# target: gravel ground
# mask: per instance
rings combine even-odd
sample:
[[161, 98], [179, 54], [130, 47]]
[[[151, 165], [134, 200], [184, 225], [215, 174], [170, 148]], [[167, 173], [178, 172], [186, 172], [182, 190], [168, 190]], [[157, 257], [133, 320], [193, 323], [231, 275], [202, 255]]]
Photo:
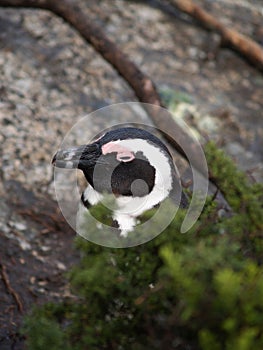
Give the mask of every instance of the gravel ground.
[[[48, 230], [43, 222], [18, 212], [18, 207], [35, 206], [40, 200], [31, 203], [28, 198], [35, 195], [45, 203], [47, 195], [54, 199], [53, 172], [50, 161], [69, 129], [86, 114], [110, 104], [136, 100], [133, 92], [118, 74], [71, 28], [60, 19], [45, 11], [0, 8], [0, 138], [1, 174], [0, 227], [3, 259], [7, 264], [11, 282], [17, 287], [17, 268], [25, 273], [24, 285], [41, 283], [43, 291], [34, 296], [18, 288], [27, 309], [31, 303], [54, 298], [54, 293], [59, 284], [65, 286], [60, 273], [75, 260], [64, 256], [63, 248], [73, 254], [68, 247], [74, 233], [68, 233], [65, 243], [60, 236], [51, 241], [57, 227], [50, 228], [44, 239], [39, 230]], [[131, 59], [152, 78], [159, 89], [172, 89], [187, 98], [187, 102], [176, 105], [175, 111], [177, 118], [184, 118], [197, 133], [215, 139], [253, 179], [262, 180], [263, 167], [262, 162], [263, 130], [262, 119], [263, 97], [263, 77], [258, 71], [228, 49], [221, 47], [219, 37], [202, 29], [186, 16], [173, 9], [163, 1], [130, 1], [118, 0], [108, 1], [78, 0], [88, 17], [94, 19]], [[263, 8], [262, 1], [199, 0], [198, 3], [210, 11], [223, 22], [252, 37], [263, 45]], [[6, 324], [0, 338], [0, 347], [21, 349], [23, 341], [14, 340], [18, 322], [14, 321], [17, 315], [12, 298], [4, 296], [6, 289], [3, 284], [0, 295], [7, 304], [1, 320]], [[40, 269], [39, 256], [55, 266], [53, 274], [47, 269], [44, 279], [40, 280], [36, 270], [30, 267], [35, 264]], [[108, 124], [106, 119], [91, 121], [88, 139]], [[55, 210], [54, 202], [49, 198], [47, 206]], [[19, 206], [12, 206], [17, 199]], [[16, 264], [9, 260], [11, 255]], [[49, 247], [43, 252], [43, 245]], [[32, 221], [35, 228], [32, 233]], [[116, 118], [116, 122], [124, 120]]]

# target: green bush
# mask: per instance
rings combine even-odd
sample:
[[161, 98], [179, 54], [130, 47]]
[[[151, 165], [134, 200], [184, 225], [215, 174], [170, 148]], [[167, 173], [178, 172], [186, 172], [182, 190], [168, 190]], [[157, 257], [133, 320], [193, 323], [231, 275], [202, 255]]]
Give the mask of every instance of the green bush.
[[88, 242], [80, 238], [76, 238], [76, 246], [81, 252], [81, 262], [69, 274], [73, 292], [79, 297], [75, 300], [67, 300], [58, 305], [49, 304], [41, 308], [34, 309], [25, 321], [24, 331], [27, 336], [28, 350], [65, 349], [75, 350], [92, 349], [192, 349], [215, 350], [219, 349], [256, 350], [263, 350], [263, 319], [262, 220], [262, 185], [250, 184], [243, 173], [238, 171], [230, 160], [212, 144], [208, 144], [206, 151], [209, 168], [215, 182], [219, 184], [227, 200], [233, 208], [232, 215], [225, 216], [219, 215], [218, 207], [212, 200], [208, 199], [203, 213], [191, 231], [185, 234], [178, 233], [185, 213], [181, 210], [163, 233], [153, 240], [143, 245], [126, 249], [109, 249]]

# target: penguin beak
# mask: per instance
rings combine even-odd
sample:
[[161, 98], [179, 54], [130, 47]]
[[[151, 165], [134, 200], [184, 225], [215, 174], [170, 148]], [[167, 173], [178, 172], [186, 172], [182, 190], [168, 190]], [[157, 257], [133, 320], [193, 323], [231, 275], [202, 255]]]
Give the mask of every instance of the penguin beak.
[[65, 168], [70, 169], [77, 168], [81, 169], [85, 168], [94, 167], [101, 154], [100, 149], [98, 144], [92, 143], [93, 144], [84, 145], [77, 147], [70, 148], [65, 150], [59, 150], [54, 156], [52, 160], [52, 165], [59, 168]]

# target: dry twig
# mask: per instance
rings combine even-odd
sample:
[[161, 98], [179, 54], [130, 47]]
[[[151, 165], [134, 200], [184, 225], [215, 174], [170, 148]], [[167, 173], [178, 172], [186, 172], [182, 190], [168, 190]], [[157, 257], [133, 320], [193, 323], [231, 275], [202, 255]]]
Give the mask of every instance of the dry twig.
[[18, 309], [21, 313], [23, 313], [23, 309], [24, 310], [22, 302], [18, 294], [12, 287], [10, 283], [10, 282], [6, 269], [5, 265], [1, 262], [0, 261], [1, 272], [1, 276], [4, 283], [8, 291], [13, 297], [17, 305]]
[[[72, 0], [0, 0], [0, 6], [13, 7], [18, 7], [37, 8], [49, 10], [59, 16], [76, 29], [83, 38], [93, 46], [95, 50], [101, 54], [103, 58], [109, 62], [133, 89], [140, 102], [158, 106], [162, 106], [162, 102], [153, 82], [150, 77], [143, 73], [117, 46], [113, 41], [109, 39], [101, 29], [85, 15], [80, 7]], [[154, 114], [155, 111], [150, 107], [150, 116], [155, 124], [160, 130], [171, 145], [188, 161], [186, 154], [192, 154], [191, 165], [195, 167], [202, 174], [204, 169], [200, 165], [198, 152], [195, 143], [192, 139], [176, 122], [168, 113], [164, 113], [160, 116], [158, 108]], [[180, 145], [184, 145], [182, 150]]]
[[[9, 7], [15, 7], [36, 8], [48, 10], [62, 18], [69, 24], [76, 29], [83, 38], [94, 47], [95, 50], [100, 53], [103, 58], [108, 61], [133, 89], [139, 101], [145, 103], [162, 107], [162, 103], [159, 95], [152, 80], [137, 67], [117, 46], [113, 41], [109, 39], [101, 29], [84, 14], [82, 10], [74, 0], [0, 0], [0, 6]], [[150, 113], [150, 117], [163, 134], [167, 141], [190, 163], [187, 155], [191, 155], [191, 165], [202, 174], [206, 175], [206, 169], [203, 168], [203, 163], [200, 159], [200, 153], [196, 146], [196, 144], [187, 132], [183, 130], [181, 126], [167, 113], [161, 113], [161, 117], [158, 108], [155, 113], [153, 109], [149, 107]], [[211, 177], [210, 181], [218, 187]]]
[[240, 54], [247, 59], [250, 63], [254, 64], [261, 70], [263, 70], [263, 48], [257, 43], [246, 35], [242, 34], [231, 28], [228, 28], [222, 24], [219, 20], [206, 11], [196, 4], [191, 0], [168, 0], [170, 4], [171, 4], [181, 11], [187, 14], [198, 21], [207, 29], [212, 30], [219, 34], [224, 45], [229, 47]]

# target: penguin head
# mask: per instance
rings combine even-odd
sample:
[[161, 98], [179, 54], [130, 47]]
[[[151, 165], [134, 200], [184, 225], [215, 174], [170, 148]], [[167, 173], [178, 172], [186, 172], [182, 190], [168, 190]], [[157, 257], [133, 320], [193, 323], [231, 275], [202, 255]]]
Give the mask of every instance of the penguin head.
[[97, 192], [102, 193], [106, 192], [112, 193], [117, 197], [121, 196], [140, 197], [151, 196], [151, 203], [152, 207], [158, 204], [169, 195], [173, 188], [181, 186], [177, 176], [171, 155], [168, 149], [160, 139], [146, 130], [130, 127], [126, 127], [109, 131], [98, 139], [86, 145], [58, 151], [53, 158], [52, 163], [56, 167], [69, 169], [76, 168], [82, 170], [88, 182]]

